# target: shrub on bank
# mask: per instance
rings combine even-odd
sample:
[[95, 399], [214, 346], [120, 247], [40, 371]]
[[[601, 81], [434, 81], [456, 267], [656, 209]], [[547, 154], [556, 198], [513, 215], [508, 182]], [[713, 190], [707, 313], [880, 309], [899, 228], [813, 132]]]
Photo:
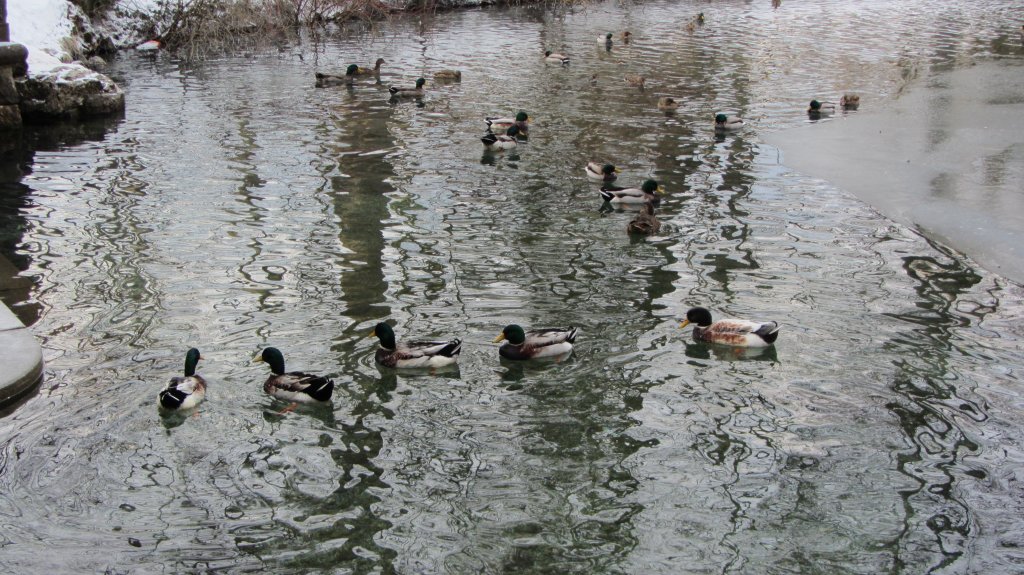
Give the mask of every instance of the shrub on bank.
[[282, 40], [294, 36], [302, 26], [318, 27], [354, 21], [377, 22], [396, 12], [427, 11], [467, 6], [475, 6], [510, 0], [68, 0], [84, 15], [73, 19], [76, 31], [68, 50], [74, 58], [81, 58], [135, 45], [146, 40], [159, 40], [163, 48], [173, 51], [186, 58], [194, 58], [251, 47], [269, 41]]

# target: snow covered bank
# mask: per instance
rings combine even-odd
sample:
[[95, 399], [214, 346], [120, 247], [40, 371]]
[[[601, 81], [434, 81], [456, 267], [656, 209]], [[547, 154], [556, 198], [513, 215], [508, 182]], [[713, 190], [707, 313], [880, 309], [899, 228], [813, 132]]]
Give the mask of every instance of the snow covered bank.
[[15, 86], [20, 97], [19, 107], [23, 118], [76, 118], [83, 116], [115, 113], [124, 109], [124, 93], [107, 77], [70, 60], [81, 51], [80, 34], [89, 26], [88, 20], [81, 10], [66, 0], [7, 0], [7, 16], [11, 40], [28, 48], [28, 76], [16, 79]]
[[11, 40], [27, 47], [29, 52], [28, 63], [30, 71], [46, 71], [62, 63], [62, 56], [70, 62], [70, 56], [62, 46], [64, 39], [69, 38], [72, 32], [71, 11], [81, 12], [66, 0], [7, 0], [7, 14]]

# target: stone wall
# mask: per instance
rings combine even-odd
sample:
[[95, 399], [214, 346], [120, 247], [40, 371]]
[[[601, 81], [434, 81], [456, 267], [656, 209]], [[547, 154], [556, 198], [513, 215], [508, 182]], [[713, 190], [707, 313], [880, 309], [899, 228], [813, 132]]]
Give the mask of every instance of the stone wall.
[[[27, 56], [27, 49], [19, 44], [8, 42], [0, 42], [0, 129], [10, 129], [20, 127], [22, 120], [19, 108], [19, 102], [20, 98], [14, 82], [14, 71], [19, 70], [24, 70]], [[0, 7], [4, 7], [4, 1], [0, 0]]]

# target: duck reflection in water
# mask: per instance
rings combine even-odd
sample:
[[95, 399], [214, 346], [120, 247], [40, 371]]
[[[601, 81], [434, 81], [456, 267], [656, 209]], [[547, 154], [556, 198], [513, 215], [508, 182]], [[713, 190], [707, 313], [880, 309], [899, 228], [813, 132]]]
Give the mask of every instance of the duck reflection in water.
[[728, 346], [698, 342], [684, 342], [685, 348], [684, 352], [687, 357], [695, 359], [713, 359], [724, 361], [742, 361], [746, 360], [759, 361], [766, 361], [774, 363], [780, 363], [777, 356], [777, 352], [774, 346], [756, 348]]

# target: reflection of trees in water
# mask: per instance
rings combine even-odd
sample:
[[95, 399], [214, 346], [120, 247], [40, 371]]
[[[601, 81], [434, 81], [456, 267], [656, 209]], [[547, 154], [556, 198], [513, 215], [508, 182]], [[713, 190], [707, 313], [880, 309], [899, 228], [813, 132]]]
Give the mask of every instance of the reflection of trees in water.
[[[330, 457], [342, 472], [337, 489], [327, 497], [311, 499], [305, 507], [308, 516], [325, 516], [337, 518], [328, 525], [316, 531], [308, 546], [290, 539], [281, 549], [284, 556], [291, 555], [295, 548], [303, 548], [304, 552], [293, 558], [272, 561], [282, 567], [308, 569], [314, 566], [318, 568], [337, 568], [340, 564], [355, 572], [373, 572], [394, 573], [393, 561], [397, 555], [396, 551], [379, 545], [375, 539], [377, 534], [391, 528], [391, 523], [378, 516], [373, 507], [382, 500], [376, 493], [389, 490], [390, 486], [382, 480], [383, 470], [374, 461], [380, 454], [384, 441], [380, 430], [363, 427], [361, 418], [353, 425], [341, 424], [339, 443], [329, 447]], [[290, 498], [299, 496], [293, 493]]]
[[900, 491], [907, 513], [903, 529], [893, 542], [899, 558], [907, 557], [908, 563], [924, 549], [935, 556], [932, 568], [939, 569], [955, 561], [964, 553], [976, 527], [971, 509], [957, 496], [956, 481], [965, 475], [975, 480], [988, 478], [989, 472], [963, 462], [965, 457], [978, 455], [980, 447], [969, 437], [958, 420], [978, 422], [988, 419], [985, 402], [975, 397], [972, 389], [963, 387], [964, 377], [959, 373], [955, 358], [961, 355], [955, 331], [981, 321], [995, 306], [974, 306], [966, 313], [959, 307], [983, 278], [942, 246], [932, 243], [932, 247], [946, 258], [927, 256], [906, 256], [902, 267], [916, 284], [917, 299], [910, 311], [889, 315], [915, 327], [906, 334], [892, 337], [884, 346], [897, 358], [892, 362], [898, 370], [891, 388], [898, 395], [886, 407], [895, 415], [911, 449], [898, 454], [897, 469], [914, 480], [917, 488]]
[[[641, 450], [657, 445], [657, 440], [638, 440], [628, 433], [637, 423], [623, 411], [623, 401], [608, 381], [595, 382], [586, 377], [589, 386], [557, 381], [560, 373], [572, 368], [577, 360], [571, 358], [563, 362], [501, 362], [505, 370], [504, 381], [513, 383], [507, 387], [528, 400], [528, 406], [519, 417], [516, 434], [519, 450], [508, 467], [506, 482], [532, 486], [526, 494], [514, 488], [509, 490], [514, 500], [511, 511], [523, 514], [521, 521], [498, 524], [505, 538], [520, 538], [532, 540], [529, 544], [512, 546], [501, 559], [502, 572], [543, 572], [552, 565], [575, 564], [584, 559], [591, 562], [594, 572], [612, 567], [638, 543], [634, 520], [646, 507], [633, 499], [642, 485], [629, 461]], [[633, 402], [626, 402], [629, 409], [639, 409], [642, 389], [631, 389]]]
[[24, 177], [30, 174], [36, 153], [53, 151], [87, 142], [99, 142], [122, 121], [120, 115], [74, 122], [60, 122], [25, 126], [19, 131], [6, 133], [0, 140], [0, 259], [0, 279], [0, 296], [25, 325], [34, 325], [42, 312], [42, 303], [33, 300], [32, 293], [42, 278], [17, 276], [31, 267], [32, 256], [21, 249], [25, 233], [31, 225], [24, 212], [33, 204], [31, 197], [33, 190], [23, 183]]

